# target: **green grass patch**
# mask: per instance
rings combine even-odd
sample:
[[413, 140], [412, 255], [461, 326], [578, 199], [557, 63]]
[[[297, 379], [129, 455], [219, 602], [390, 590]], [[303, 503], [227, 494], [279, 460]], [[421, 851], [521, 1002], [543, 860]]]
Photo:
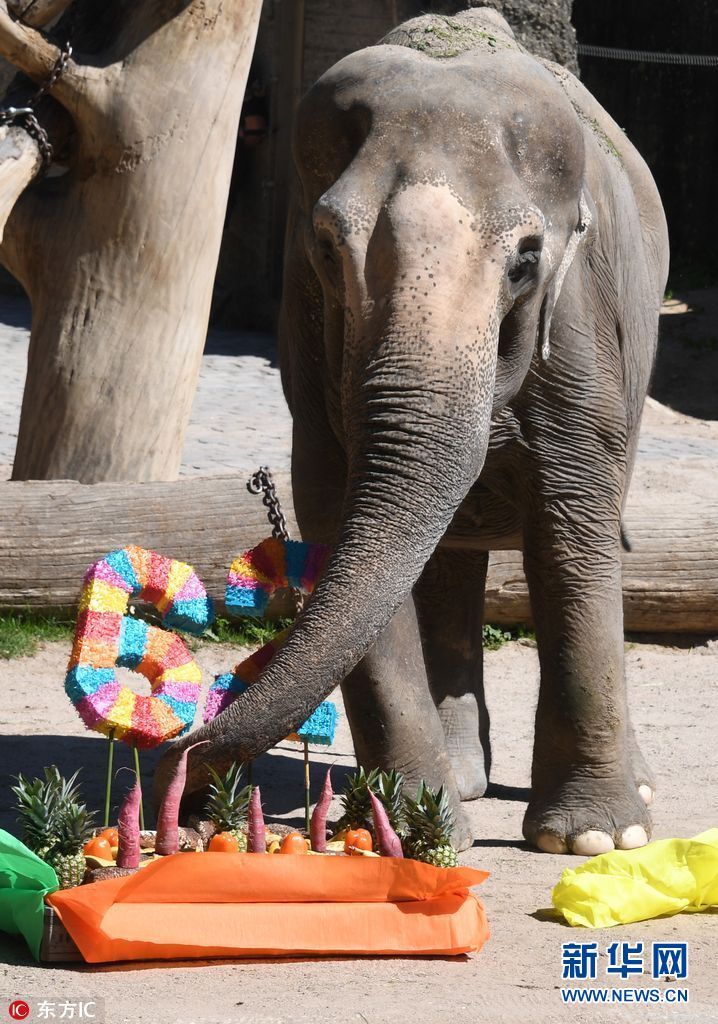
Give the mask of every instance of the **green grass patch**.
[[[30, 656], [35, 653], [42, 642], [62, 642], [71, 646], [75, 622], [47, 616], [18, 612], [0, 616], [0, 659], [11, 659]], [[200, 638], [193, 638], [183, 633], [184, 640], [194, 649], [203, 642], [236, 646], [259, 647], [269, 642], [281, 631], [291, 624], [291, 619], [266, 620], [250, 618], [229, 619], [219, 617]], [[506, 643], [521, 638], [535, 638], [533, 631], [522, 626], [509, 628], [488, 624], [483, 626], [483, 644], [485, 650], [497, 650]], [[160, 625], [159, 616], [143, 615], [154, 624]]]
[[5, 660], [29, 656], [36, 652], [40, 643], [47, 642], [62, 642], [71, 645], [74, 631], [74, 622], [56, 618], [28, 613], [17, 612], [0, 616], [0, 658]]
[[517, 639], [527, 638], [535, 641], [535, 634], [533, 630], [523, 626], [519, 626], [507, 628], [488, 624], [483, 625], [483, 644], [484, 650], [492, 651], [501, 648], [504, 644]]
[[210, 628], [203, 634], [201, 639], [220, 644], [229, 644], [237, 646], [260, 646], [267, 643], [282, 630], [288, 627], [292, 623], [291, 619], [264, 620], [247, 617], [229, 620], [225, 618], [217, 618]]

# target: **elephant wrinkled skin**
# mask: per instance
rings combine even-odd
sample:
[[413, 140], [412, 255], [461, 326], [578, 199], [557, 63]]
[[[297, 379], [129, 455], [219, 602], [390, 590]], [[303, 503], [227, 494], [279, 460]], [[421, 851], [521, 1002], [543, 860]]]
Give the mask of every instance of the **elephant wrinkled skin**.
[[168, 754], [157, 781], [161, 792], [169, 765], [185, 742], [211, 739], [193, 762], [190, 788], [204, 784], [203, 760], [219, 765], [260, 753], [287, 734], [341, 681], [359, 763], [398, 766], [412, 782], [446, 785], [457, 814], [457, 844], [471, 841], [460, 803], [484, 793], [491, 751], [482, 685], [481, 619], [489, 549], [523, 546], [541, 664], [531, 794], [523, 834], [544, 851], [601, 852], [646, 843], [653, 781], [636, 745], [627, 711], [621, 605], [621, 515], [655, 350], [659, 307], [667, 273], [667, 235], [659, 197], [647, 167], [617, 126], [570, 73], [519, 48], [506, 24], [493, 10], [472, 10], [451, 18], [424, 16], [400, 27], [379, 44], [342, 59], [319, 80], [300, 104], [293, 150], [299, 187], [289, 219], [280, 341], [283, 386], [293, 415], [294, 504], [304, 538], [334, 545], [325, 575], [283, 649], [253, 688], [227, 711]]

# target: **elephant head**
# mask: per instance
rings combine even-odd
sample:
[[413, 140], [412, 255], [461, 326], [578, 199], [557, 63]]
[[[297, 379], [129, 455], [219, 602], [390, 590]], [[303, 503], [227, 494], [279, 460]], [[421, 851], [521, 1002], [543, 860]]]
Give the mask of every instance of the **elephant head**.
[[325, 574], [287, 642], [260, 679], [243, 697], [191, 739], [211, 739], [201, 758], [221, 764], [263, 752], [293, 729], [352, 670], [404, 600], [484, 465], [492, 417], [519, 392], [532, 365], [540, 371], [540, 351], [547, 357], [550, 321], [566, 273], [589, 224], [591, 201], [585, 189], [583, 135], [578, 117], [552, 74], [516, 47], [509, 35], [478, 36], [474, 50], [440, 61], [409, 46], [381, 45], [350, 55], [325, 74], [302, 101], [296, 124], [294, 155], [300, 185], [284, 284], [287, 293], [304, 286], [295, 279], [297, 261], [310, 277], [320, 305], [312, 314], [325, 374], [325, 402], [334, 432], [346, 454], [348, 474], [341, 529]]

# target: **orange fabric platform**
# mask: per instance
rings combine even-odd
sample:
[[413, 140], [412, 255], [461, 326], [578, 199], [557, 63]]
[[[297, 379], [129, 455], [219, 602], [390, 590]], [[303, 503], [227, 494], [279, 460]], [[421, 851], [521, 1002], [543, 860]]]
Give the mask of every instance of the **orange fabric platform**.
[[211, 853], [196, 854], [182, 853], [153, 862], [134, 875], [56, 892], [47, 898], [88, 963], [134, 960], [307, 955], [456, 955], [480, 949], [489, 935], [483, 905], [468, 889], [486, 879], [488, 873], [465, 867], [443, 869], [411, 860]]

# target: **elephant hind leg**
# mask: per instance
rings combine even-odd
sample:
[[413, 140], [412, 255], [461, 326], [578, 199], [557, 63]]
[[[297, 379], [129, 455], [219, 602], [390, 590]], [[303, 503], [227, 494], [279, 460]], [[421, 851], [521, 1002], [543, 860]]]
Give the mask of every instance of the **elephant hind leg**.
[[482, 635], [484, 590], [488, 563], [488, 552], [437, 548], [414, 589], [428, 682], [443, 728], [460, 795], [463, 800], [477, 799], [486, 792], [491, 762], [488, 711], [484, 697]]

